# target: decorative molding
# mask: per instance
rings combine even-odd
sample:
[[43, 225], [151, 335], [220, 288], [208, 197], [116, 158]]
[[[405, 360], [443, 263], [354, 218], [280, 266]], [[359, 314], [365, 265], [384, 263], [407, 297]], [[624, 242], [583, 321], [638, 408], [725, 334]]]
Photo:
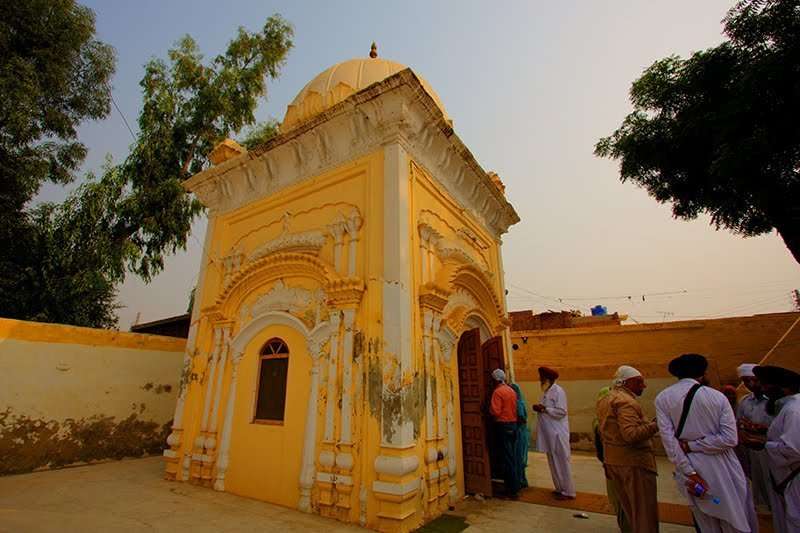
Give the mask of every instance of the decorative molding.
[[346, 279], [333, 280], [325, 285], [325, 293], [327, 296], [327, 301], [328, 305], [339, 308], [352, 307], [358, 307], [366, 287], [363, 280], [355, 278], [344, 278]]
[[296, 315], [300, 314], [309, 309], [315, 307], [315, 323], [319, 322], [320, 306], [325, 300], [325, 295], [322, 290], [312, 291], [301, 288], [287, 286], [283, 280], [278, 280], [268, 292], [258, 298], [250, 307], [250, 314], [258, 316], [271, 311], [284, 311]]
[[411, 156], [478, 222], [497, 238], [520, 219], [515, 211], [453, 130], [412, 71], [406, 69], [349, 97], [300, 125], [245, 154], [200, 172], [184, 182], [186, 188], [197, 195], [213, 214], [231, 211], [379, 149], [390, 139], [399, 139]]
[[442, 311], [442, 316], [447, 317], [456, 309], [461, 308], [468, 310], [479, 309], [480, 307], [478, 303], [472, 295], [462, 289], [456, 289], [448, 298], [447, 303]]
[[453, 349], [458, 341], [459, 336], [445, 323], [441, 323], [437, 326], [435, 326], [436, 334], [436, 338], [439, 344], [442, 360], [447, 364], [449, 364], [452, 354]]
[[419, 466], [419, 458], [415, 455], [397, 457], [399, 456], [378, 455], [375, 460], [374, 465], [376, 473], [397, 477], [401, 477], [416, 471]]
[[313, 230], [311, 231], [296, 233], [284, 233], [276, 238], [266, 242], [255, 249], [247, 258], [248, 262], [251, 262], [277, 252], [287, 252], [306, 253], [314, 255], [318, 255], [320, 250], [325, 243], [326, 239], [325, 234], [319, 230]]

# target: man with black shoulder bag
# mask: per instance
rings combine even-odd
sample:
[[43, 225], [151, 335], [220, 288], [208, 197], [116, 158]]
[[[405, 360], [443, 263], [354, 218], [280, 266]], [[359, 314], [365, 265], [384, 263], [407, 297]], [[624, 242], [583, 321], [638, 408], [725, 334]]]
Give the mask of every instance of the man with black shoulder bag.
[[731, 405], [722, 393], [704, 385], [708, 362], [704, 356], [697, 354], [684, 354], [670, 362], [668, 369], [679, 381], [659, 393], [655, 401], [659, 432], [666, 452], [675, 469], [675, 477], [680, 492], [686, 496], [698, 529], [703, 533], [756, 533], [759, 529], [750, 487], [734, 449], [738, 443], [737, 424]]

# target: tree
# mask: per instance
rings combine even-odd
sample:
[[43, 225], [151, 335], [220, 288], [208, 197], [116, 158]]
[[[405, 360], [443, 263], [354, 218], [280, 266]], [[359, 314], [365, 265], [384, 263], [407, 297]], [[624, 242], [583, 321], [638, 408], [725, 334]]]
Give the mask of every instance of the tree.
[[[240, 28], [224, 54], [219, 55], [208, 65], [204, 65], [195, 41], [187, 35], [169, 53], [170, 65], [159, 59], [151, 60], [146, 66], [145, 76], [140, 84], [144, 94], [144, 104], [139, 119], [139, 133], [129, 156], [120, 169], [131, 191], [120, 204], [121, 211], [118, 222], [112, 229], [118, 242], [131, 242], [136, 252], [127, 259], [127, 267], [147, 281], [164, 268], [164, 255], [185, 248], [192, 221], [201, 212], [202, 204], [184, 192], [180, 182], [209, 166], [207, 156], [216, 145], [231, 134], [255, 123], [254, 112], [260, 98], [266, 94], [266, 81], [277, 77], [292, 46], [293, 31], [290, 24], [277, 15], [269, 17], [260, 33], [250, 33]], [[262, 135], [269, 129], [268, 125], [254, 130]]]
[[104, 118], [110, 111], [110, 92], [109, 81], [114, 72], [115, 60], [113, 47], [94, 39], [95, 28], [93, 11], [70, 0], [33, 0], [24, 2], [2, 2], [3, 17], [0, 21], [0, 164], [0, 215], [12, 218], [34, 197], [43, 182], [68, 183], [74, 179], [74, 172], [86, 156], [86, 147], [77, 140], [76, 128], [83, 120]]
[[77, 127], [83, 120], [104, 118], [110, 111], [110, 79], [114, 72], [115, 56], [113, 48], [95, 39], [94, 12], [69, 0], [32, 0], [24, 2], [2, 2], [3, 16], [0, 20], [0, 314], [11, 317], [47, 319], [47, 313], [40, 313], [40, 305], [50, 297], [44, 287], [44, 278], [34, 280], [34, 273], [43, 258], [44, 248], [53, 244], [43, 226], [55, 215], [54, 206], [44, 206], [32, 213], [25, 210], [45, 181], [62, 184], [71, 183], [86, 154], [86, 147], [77, 140]]
[[692, 219], [704, 212], [709, 214], [713, 225], [744, 236], [754, 236], [777, 230], [795, 259], [800, 262], [800, 91], [800, 0], [745, 0], [736, 4], [724, 18], [724, 34], [729, 38], [717, 47], [694, 53], [687, 59], [672, 56], [655, 62], [632, 85], [630, 96], [634, 109], [613, 134], [600, 140], [595, 147], [595, 155], [620, 160], [620, 179], [638, 184], [660, 203], [671, 202], [675, 218]]
[[[99, 178], [92, 176], [61, 205], [45, 204], [31, 210], [22, 210], [44, 178], [67, 175], [50, 170], [37, 178], [19, 164], [10, 175], [26, 183], [37, 183], [34, 192], [19, 201], [13, 229], [5, 233], [13, 248], [0, 251], [0, 316], [99, 327], [112, 327], [116, 322], [116, 288], [130, 270], [148, 281], [163, 268], [165, 255], [185, 246], [193, 219], [202, 211], [202, 206], [185, 192], [180, 182], [208, 166], [207, 153], [227, 136], [255, 123], [254, 112], [259, 99], [266, 94], [266, 78], [276, 78], [292, 45], [292, 27], [277, 15], [267, 20], [261, 32], [251, 33], [240, 28], [225, 52], [205, 66], [194, 41], [186, 35], [168, 54], [169, 62], [153, 58], [146, 66], [141, 84], [144, 100], [139, 119], [139, 132], [128, 156], [120, 165], [107, 164]], [[253, 128], [247, 138], [255, 142], [277, 132], [275, 122]], [[13, 27], [22, 42], [30, 40], [26, 35], [46, 22], [30, 22]], [[74, 142], [74, 129], [79, 116], [74, 110], [68, 117], [75, 120], [71, 130], [72, 150], [83, 158], [86, 149]], [[3, 142], [19, 144], [20, 134], [2, 129]], [[85, 59], [72, 66], [72, 79], [82, 79]], [[4, 92], [15, 83], [4, 69], [0, 83]], [[75, 156], [65, 165], [48, 167], [74, 170], [80, 162]], [[48, 131], [45, 142], [31, 141], [35, 149], [49, 142], [54, 133]], [[4, 174], [0, 194], [4, 194], [12, 181]], [[91, 11], [71, 5], [93, 20]], [[111, 94], [105, 93], [105, 113]], [[12, 158], [4, 151], [2, 163]], [[48, 12], [47, 1], [39, 9]], [[42, 111], [45, 120], [54, 116]], [[70, 101], [81, 101], [81, 93]]]

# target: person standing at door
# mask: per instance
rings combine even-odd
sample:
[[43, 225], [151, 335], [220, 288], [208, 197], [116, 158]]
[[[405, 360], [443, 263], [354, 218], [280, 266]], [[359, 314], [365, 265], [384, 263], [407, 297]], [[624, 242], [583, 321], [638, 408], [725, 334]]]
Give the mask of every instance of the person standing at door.
[[[647, 386], [641, 372], [630, 366], [624, 365], [619, 367], [614, 376], [613, 389], [608, 395], [597, 402], [597, 412], [604, 453], [603, 461], [606, 474], [618, 490], [618, 498], [633, 532], [659, 532], [657, 492], [657, 471], [651, 438], [659, 431], [655, 421], [646, 419], [637, 398], [641, 396]], [[626, 523], [618, 521], [621, 531]]]
[[800, 533], [800, 374], [785, 368], [773, 366], [756, 366], [754, 370], [755, 375], [762, 384], [769, 399], [768, 410], [776, 415], [769, 427], [765, 446], [771, 475], [769, 496], [771, 503], [775, 533]]
[[532, 406], [533, 410], [538, 413], [537, 428], [537, 449], [547, 454], [548, 464], [555, 489], [553, 492], [556, 498], [562, 500], [575, 499], [576, 495], [572, 479], [570, 462], [571, 458], [569, 426], [567, 412], [567, 399], [565, 391], [556, 382], [559, 375], [555, 370], [545, 367], [539, 367], [538, 372], [543, 393], [540, 403]]
[[520, 387], [517, 383], [512, 383], [511, 386], [517, 395], [517, 425], [516, 452], [515, 454], [517, 471], [519, 475], [519, 482], [520, 488], [526, 488], [529, 486], [526, 475], [526, 471], [528, 463], [528, 454], [530, 439], [530, 431], [527, 425], [527, 403]]
[[658, 394], [655, 401], [657, 420], [661, 439], [668, 458], [675, 468], [675, 478], [679, 489], [687, 498], [695, 521], [703, 533], [757, 532], [758, 528], [751, 490], [734, 449], [738, 442], [736, 421], [730, 403], [721, 392], [704, 385], [708, 361], [704, 356], [697, 354], [684, 354], [670, 361], [668, 371], [680, 380]]
[[492, 394], [490, 404], [490, 413], [496, 422], [496, 426], [499, 432], [499, 438], [502, 449], [503, 472], [506, 496], [514, 499], [518, 498], [520, 476], [518, 472], [516, 457], [517, 425], [517, 393], [505, 383], [506, 378], [503, 369], [495, 369], [492, 373], [492, 377], [497, 384]]

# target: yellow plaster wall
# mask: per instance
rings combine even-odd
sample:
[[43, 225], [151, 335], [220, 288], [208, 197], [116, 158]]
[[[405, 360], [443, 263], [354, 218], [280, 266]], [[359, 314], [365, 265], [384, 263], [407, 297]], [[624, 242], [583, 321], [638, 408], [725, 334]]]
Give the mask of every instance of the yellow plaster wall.
[[[181, 371], [185, 340], [149, 335], [83, 328], [71, 326], [0, 319], [0, 375], [4, 376], [0, 394], [0, 438], [0, 473], [18, 472], [48, 466], [58, 466], [81, 460], [92, 460], [134, 453], [138, 445], [158, 453], [165, 437], [162, 426], [172, 418]], [[109, 445], [102, 449], [81, 437], [88, 430], [94, 431], [93, 440], [106, 440]]]
[[[275, 325], [265, 329], [250, 342], [240, 364], [231, 443], [231, 460], [226, 479], [226, 485], [231, 492], [290, 507], [296, 507], [298, 502], [298, 490], [291, 490], [297, 486], [300, 470], [306, 409], [309, 392], [311, 361], [307, 353], [303, 336], [293, 328]], [[279, 425], [253, 423], [257, 386], [260, 348], [274, 336], [286, 341], [289, 351], [289, 361], [284, 422]]]
[[[567, 392], [573, 448], [590, 449], [591, 423], [594, 417], [596, 395], [600, 388], [609, 384], [617, 367], [624, 364], [633, 365], [642, 372], [648, 382], [648, 388], [640, 400], [646, 414], [654, 416], [653, 402], [656, 394], [676, 381], [667, 371], [668, 361], [682, 353], [693, 352], [704, 354], [709, 360], [708, 376], [712, 385], [737, 384], [736, 366], [745, 362], [758, 363], [795, 321], [800, 313], [778, 313], [733, 318], [619, 326], [521, 331], [512, 331], [512, 342], [519, 347], [514, 353], [517, 376], [530, 405], [540, 396], [537, 367], [550, 366], [559, 370], [561, 376], [559, 382]], [[789, 364], [793, 361], [800, 361], [800, 329], [796, 326], [773, 353], [771, 360]], [[535, 415], [530, 421], [535, 428]]]
[[[289, 232], [294, 233], [315, 230], [327, 231], [327, 225], [357, 208], [363, 221], [357, 246], [356, 277], [363, 279], [368, 287], [357, 312], [354, 327], [362, 342], [361, 364], [367, 365], [371, 349], [376, 355], [381, 331], [382, 217], [382, 188], [383, 152], [378, 151], [230, 213], [215, 217], [205, 284], [198, 293], [201, 309], [213, 307], [220, 293], [223, 279], [222, 257], [236, 250], [246, 255], [265, 242], [277, 237], [284, 231], [283, 216], [290, 213]], [[297, 507], [305, 419], [310, 379], [311, 360], [306, 351], [304, 338], [291, 328], [272, 325], [251, 342], [239, 371], [229, 466], [224, 483], [227, 491], [291, 507]], [[278, 336], [290, 343], [290, 361], [285, 422], [282, 427], [251, 423], [256, 391], [257, 350], [271, 336]], [[366, 396], [366, 381], [354, 364], [353, 394], [354, 485], [359, 486], [363, 475], [375, 477], [370, 467], [367, 472], [361, 465], [373, 463], [379, 447], [368, 447], [367, 442], [380, 442], [380, 429], [369, 413]], [[182, 442], [183, 451], [191, 447], [200, 427], [212, 340], [212, 324], [207, 316], [201, 318], [193, 367], [198, 379], [190, 383], [184, 414], [184, 424], [187, 436]], [[320, 449], [324, 429], [328, 358], [323, 358], [320, 367], [320, 396], [317, 413], [317, 456]], [[353, 522], [359, 521], [358, 491], [352, 491], [349, 505], [333, 516]], [[267, 285], [248, 285], [241, 303], [246, 307], [271, 288], [271, 283]], [[307, 278], [293, 277], [284, 280], [287, 285], [315, 290], [320, 286]], [[330, 238], [318, 257], [333, 269], [335, 256]], [[222, 396], [223, 404], [228, 395], [230, 368], [227, 364]], [[228, 319], [237, 321], [232, 332], [233, 338], [242, 326], [236, 309]], [[349, 260], [346, 240], [342, 250], [342, 268], [346, 271]], [[337, 410], [335, 420], [336, 428], [341, 424]], [[341, 377], [341, 365], [337, 365], [337, 378]], [[220, 431], [223, 422], [220, 412]]]

